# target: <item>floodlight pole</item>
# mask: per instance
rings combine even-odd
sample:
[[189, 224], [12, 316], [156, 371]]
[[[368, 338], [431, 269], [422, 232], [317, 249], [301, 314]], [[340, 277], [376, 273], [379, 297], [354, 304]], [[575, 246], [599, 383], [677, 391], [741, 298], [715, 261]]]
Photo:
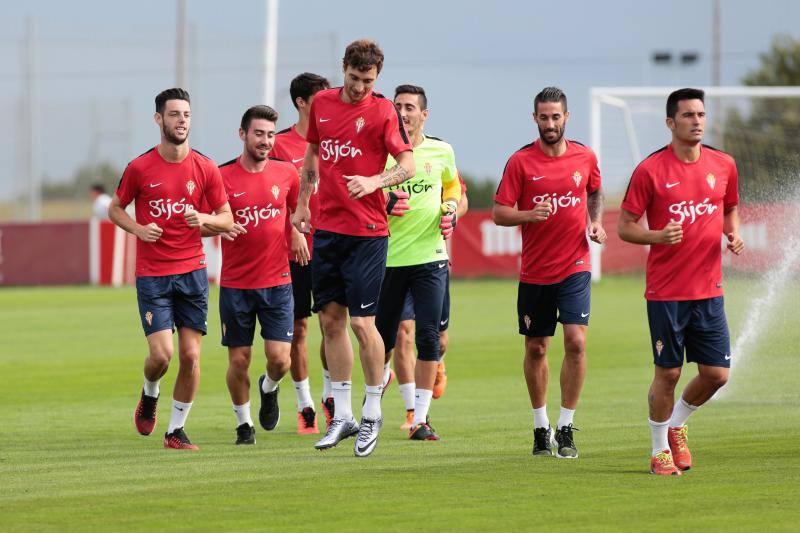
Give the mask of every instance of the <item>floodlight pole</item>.
[[39, 146], [37, 137], [39, 130], [38, 74], [37, 48], [36, 50], [37, 28], [36, 20], [32, 17], [28, 17], [26, 25], [26, 37], [24, 49], [25, 95], [24, 103], [25, 139], [24, 161], [28, 182], [28, 217], [30, 221], [39, 221], [41, 217], [41, 174], [39, 168]]
[[264, 74], [264, 86], [263, 101], [265, 105], [275, 108], [277, 57], [278, 8], [278, 0], [266, 0], [266, 18], [263, 56], [264, 62], [263, 68]]
[[175, 56], [176, 66], [175, 64], [176, 87], [185, 88], [186, 78], [186, 45], [187, 11], [186, 0], [177, 0], [176, 33], [176, 43]]

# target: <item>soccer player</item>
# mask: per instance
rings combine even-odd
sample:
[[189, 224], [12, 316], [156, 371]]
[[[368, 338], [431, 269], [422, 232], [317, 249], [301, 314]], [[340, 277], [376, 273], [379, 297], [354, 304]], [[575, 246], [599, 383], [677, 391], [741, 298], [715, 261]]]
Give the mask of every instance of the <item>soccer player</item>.
[[[231, 231], [233, 219], [219, 171], [213, 161], [189, 147], [187, 142], [191, 123], [190, 96], [184, 89], [174, 88], [159, 93], [155, 99], [155, 121], [161, 133], [160, 144], [132, 161], [126, 168], [109, 208], [109, 217], [117, 225], [137, 237], [136, 286], [141, 323], [148, 342], [149, 354], [144, 363], [144, 387], [134, 415], [135, 425], [140, 434], [149, 435], [155, 427], [160, 380], [167, 371], [173, 354], [173, 327], [178, 329], [179, 369], [175, 382], [171, 418], [163, 441], [166, 448], [197, 450], [183, 431], [199, 382], [201, 340], [207, 329], [208, 283], [205, 258], [201, 242], [201, 230]], [[125, 207], [135, 200], [135, 220], [126, 213]], [[199, 213], [194, 206], [207, 205], [214, 214]]]
[[[265, 430], [271, 431], [278, 425], [280, 415], [278, 403], [279, 383], [290, 367], [290, 350], [293, 331], [293, 302], [290, 271], [286, 251], [286, 231], [287, 209], [295, 210], [299, 187], [296, 168], [290, 163], [267, 158], [274, 144], [278, 113], [268, 106], [258, 105], [248, 109], [242, 116], [239, 135], [244, 145], [242, 155], [222, 165], [220, 169], [233, 212], [235, 223], [232, 230], [222, 233], [222, 266], [220, 280], [220, 313], [223, 345], [228, 347], [229, 366], [226, 378], [237, 421], [237, 444], [255, 444], [255, 432], [250, 412], [248, 373], [257, 318], [265, 344], [266, 372], [258, 380], [261, 403], [258, 420]], [[298, 259], [307, 260], [307, 253]]]
[[[411, 293], [416, 324], [416, 342], [418, 357], [414, 372], [414, 417], [408, 434], [411, 440], [440, 440], [428, 421], [428, 413], [433, 393], [433, 387], [440, 358], [439, 330], [447, 283], [448, 257], [444, 236], [452, 234], [452, 221], [461, 196], [461, 189], [457, 174], [453, 149], [447, 142], [424, 134], [424, 125], [429, 115], [426, 93], [422, 87], [402, 84], [396, 88], [394, 102], [411, 140], [417, 174], [402, 185], [392, 186], [389, 190], [401, 188], [410, 195], [408, 202], [410, 209], [404, 217], [391, 217], [389, 221], [390, 234], [386, 272], [381, 289], [376, 324], [383, 340], [388, 357], [394, 345], [406, 297]], [[392, 167], [395, 163], [391, 158], [387, 160], [387, 167]]]
[[[312, 224], [316, 229], [313, 245], [314, 265], [312, 272], [313, 310], [319, 312], [324, 336], [325, 349], [335, 406], [335, 414], [324, 437], [314, 445], [318, 450], [336, 446], [342, 439], [357, 434], [354, 450], [356, 456], [367, 456], [374, 450], [382, 422], [380, 406], [384, 360], [384, 346], [375, 324], [375, 314], [386, 261], [388, 227], [385, 198], [381, 188], [399, 184], [415, 174], [412, 148], [392, 102], [373, 92], [373, 87], [383, 65], [383, 53], [374, 41], [360, 40], [348, 45], [343, 59], [344, 87], [317, 92], [311, 107], [307, 137], [309, 144], [303, 165], [300, 199], [292, 221], [301, 232], [309, 232]], [[353, 353], [346, 327], [349, 312], [352, 329], [358, 340], [365, 381], [366, 396], [360, 425], [354, 420], [351, 404], [351, 383]], [[319, 217], [312, 221], [308, 205], [311, 193], [319, 184]], [[391, 154], [398, 164], [385, 171], [386, 157]]]
[[[569, 118], [566, 95], [559, 88], [547, 87], [535, 96], [533, 116], [539, 131], [539, 139], [515, 152], [507, 162], [495, 199], [493, 218], [496, 224], [503, 226], [522, 226], [522, 257], [517, 306], [519, 331], [525, 338], [524, 372], [534, 416], [534, 455], [555, 455], [560, 458], [577, 458], [578, 454], [573, 435], [573, 419], [586, 373], [586, 336], [590, 311], [590, 293], [591, 271], [587, 233], [592, 242], [603, 243], [607, 237], [601, 223], [602, 207], [601, 179], [595, 154], [588, 147], [564, 137], [565, 127]], [[560, 375], [561, 407], [554, 437], [546, 411], [546, 398], [549, 375], [547, 351], [558, 322], [563, 325], [565, 353]]]
[[[294, 300], [294, 332], [291, 348], [291, 372], [297, 397], [298, 413], [298, 434], [318, 434], [316, 415], [311, 397], [308, 375], [308, 348], [307, 344], [308, 320], [311, 315], [311, 277], [312, 265], [310, 261], [306, 264], [302, 264], [296, 260], [294, 252], [290, 250], [289, 259]], [[272, 153], [273, 157], [291, 162], [297, 169], [301, 169], [308, 143], [305, 138], [308, 128], [310, 107], [315, 94], [319, 91], [330, 87], [328, 80], [316, 74], [302, 73], [294, 78], [290, 84], [290, 96], [298, 114], [298, 120], [294, 125], [277, 133]], [[330, 382], [330, 376], [325, 358], [323, 341], [320, 346], [320, 356], [323, 368], [323, 389], [321, 405], [326, 417], [326, 423], [329, 424], [334, 411]], [[315, 189], [311, 195], [309, 204], [312, 220], [316, 219], [319, 211], [318, 196]], [[304, 235], [309, 252], [313, 249], [313, 229]], [[293, 230], [292, 235], [304, 236]]]
[[[650, 155], [634, 170], [622, 205], [618, 226], [618, 234], [624, 241], [651, 246], [647, 261], [645, 294], [655, 371], [648, 397], [652, 442], [651, 473], [659, 475], [678, 475], [692, 466], [692, 457], [687, 444], [687, 418], [725, 384], [728, 378], [731, 356], [729, 334], [723, 299], [720, 238], [725, 234], [728, 249], [738, 256], [745, 247], [739, 232], [738, 199], [738, 175], [735, 162], [728, 154], [702, 144], [706, 119], [703, 90], [684, 88], [669, 94], [666, 105], [666, 124], [671, 132], [671, 143]], [[698, 374], [686, 385], [678, 402], [674, 401], [674, 391], [679, 379], [685, 354], [686, 362], [697, 362]], [[647, 217], [649, 230], [636, 223], [644, 213]]]
[[[413, 425], [414, 418], [415, 388], [414, 376], [415, 366], [415, 319], [413, 297], [408, 291], [403, 307], [394, 348], [389, 354], [389, 358], [394, 360], [394, 365], [400, 390], [406, 411], [406, 421], [401, 425], [401, 429], [410, 429]], [[437, 399], [442, 396], [447, 385], [447, 377], [444, 360], [449, 342], [450, 308], [450, 276], [448, 267], [447, 280], [442, 311], [439, 323], [439, 348], [440, 357], [437, 367], [432, 393], [432, 398]], [[458, 176], [461, 187], [461, 195], [456, 212], [456, 219], [460, 219], [468, 210], [467, 188], [459, 173]], [[408, 125], [409, 135], [413, 137]]]

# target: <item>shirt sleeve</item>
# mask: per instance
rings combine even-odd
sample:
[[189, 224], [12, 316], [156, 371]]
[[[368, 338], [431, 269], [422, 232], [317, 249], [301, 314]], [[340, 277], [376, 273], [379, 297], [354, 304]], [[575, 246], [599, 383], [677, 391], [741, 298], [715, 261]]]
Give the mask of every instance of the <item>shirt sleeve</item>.
[[738, 171], [735, 162], [732, 162], [730, 174], [727, 182], [726, 191], [724, 199], [724, 211], [728, 211], [739, 204], [738, 179]]
[[225, 204], [228, 200], [228, 198], [220, 171], [218, 167], [212, 163], [204, 193], [204, 201], [209, 206], [212, 211], [215, 211]]
[[622, 203], [621, 208], [639, 217], [645, 212], [652, 199], [653, 192], [652, 181], [647, 171], [640, 164], [633, 172], [629, 185]]
[[522, 179], [523, 173], [518, 158], [512, 156], [507, 163], [500, 182], [497, 189], [494, 199], [496, 203], [510, 207], [514, 207], [518, 202], [521, 195], [522, 187]]
[[445, 159], [445, 167], [442, 172], [443, 198], [455, 198], [457, 201], [461, 199], [462, 192], [458, 178], [458, 172], [455, 163], [455, 156], [452, 147], [448, 147], [447, 153]]
[[121, 207], [125, 207], [132, 202], [137, 195], [139, 190], [139, 176], [133, 165], [129, 164], [124, 171], [117, 188], [116, 194], [120, 200]]
[[309, 122], [308, 127], [305, 138], [306, 138], [306, 141], [312, 144], [319, 144], [319, 133], [317, 127], [317, 112], [318, 102], [316, 98], [312, 102], [311, 107], [309, 113]]
[[384, 129], [383, 134], [385, 147], [389, 153], [396, 158], [399, 153], [412, 150], [412, 146], [398, 113], [393, 104], [388, 100], [383, 100], [384, 104], [386, 117], [384, 121]]
[[589, 194], [593, 193], [600, 189], [602, 184], [601, 181], [601, 177], [596, 154], [592, 150], [591, 155], [591, 164], [592, 168], [587, 183], [586, 189]]

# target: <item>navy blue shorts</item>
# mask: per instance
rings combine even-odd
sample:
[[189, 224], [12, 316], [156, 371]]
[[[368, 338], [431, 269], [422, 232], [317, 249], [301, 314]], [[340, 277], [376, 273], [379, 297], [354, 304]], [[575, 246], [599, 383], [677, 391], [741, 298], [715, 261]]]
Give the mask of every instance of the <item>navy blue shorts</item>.
[[653, 352], [654, 364], [661, 367], [670, 368], [683, 366], [685, 351], [686, 361], [717, 367], [730, 367], [730, 337], [724, 307], [724, 298], [720, 296], [714, 298], [685, 301], [647, 301], [647, 308]]
[[168, 329], [174, 331], [175, 328], [187, 327], [198, 331], [205, 335], [207, 331], [207, 320], [209, 287], [206, 268], [202, 268], [188, 273], [163, 276], [142, 276], [136, 278], [137, 299], [142, 326], [146, 336], [156, 332]]
[[529, 337], [552, 337], [555, 333], [557, 323], [567, 324], [588, 325], [590, 309], [591, 281], [591, 272], [579, 272], [571, 275], [560, 282], [546, 285], [519, 282], [517, 307], [518, 313], [519, 333]]
[[[439, 323], [439, 331], [442, 332], [447, 330], [449, 326], [450, 314], [450, 281], [449, 270], [448, 268], [447, 277], [447, 282], [443, 301], [443, 305]], [[415, 320], [414, 303], [410, 290], [407, 294], [404, 302], [400, 320], [402, 321]]]
[[292, 283], [292, 290], [294, 302], [294, 319], [298, 320], [310, 317], [312, 305], [312, 262], [304, 266], [294, 261], [289, 261]]
[[269, 288], [257, 289], [240, 289], [221, 287], [219, 300], [222, 335], [222, 345], [232, 347], [252, 346], [257, 318], [261, 326], [261, 337], [265, 340], [278, 341], [291, 343], [293, 335], [294, 314], [293, 309], [292, 288], [289, 284]]
[[368, 237], [350, 236], [322, 230], [316, 230], [313, 243], [312, 289], [314, 302], [313, 311], [318, 312], [330, 302], [335, 302], [348, 308], [350, 316], [374, 316], [377, 311], [379, 297], [386, 264], [388, 237]]
[[440, 360], [439, 349], [439, 326], [444, 296], [447, 285], [447, 260], [419, 265], [387, 268], [381, 289], [379, 309], [376, 319], [376, 326], [382, 337], [387, 352], [394, 348], [398, 329], [407, 295], [411, 295], [416, 325], [415, 341], [419, 360], [436, 361]]

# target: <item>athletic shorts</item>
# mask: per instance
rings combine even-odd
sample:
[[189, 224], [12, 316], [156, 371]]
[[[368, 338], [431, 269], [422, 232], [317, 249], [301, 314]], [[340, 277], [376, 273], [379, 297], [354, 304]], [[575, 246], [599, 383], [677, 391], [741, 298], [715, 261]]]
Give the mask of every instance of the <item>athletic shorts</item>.
[[[443, 301], [443, 305], [439, 325], [439, 331], [442, 332], [447, 330], [449, 326], [450, 314], [450, 279], [449, 270], [448, 268], [447, 277], [447, 282]], [[406, 295], [400, 320], [402, 321], [415, 320], [414, 305], [410, 290]]]
[[518, 315], [519, 333], [529, 337], [550, 337], [554, 335], [558, 321], [567, 324], [588, 325], [590, 309], [591, 281], [591, 272], [577, 272], [557, 283], [546, 285], [519, 282], [517, 307]]
[[685, 301], [647, 301], [647, 308], [654, 362], [657, 366], [671, 368], [683, 366], [685, 351], [686, 361], [712, 366], [730, 368], [730, 340], [724, 305], [724, 298], [720, 296], [714, 298]]
[[294, 261], [289, 261], [292, 283], [292, 288], [294, 303], [294, 319], [298, 320], [310, 317], [312, 304], [312, 264], [310, 261], [305, 267]]
[[376, 320], [376, 326], [382, 337], [387, 352], [394, 348], [398, 328], [406, 299], [409, 292], [412, 298], [416, 330], [415, 339], [419, 360], [432, 361], [439, 361], [439, 326], [444, 296], [447, 285], [447, 260], [419, 265], [387, 268], [381, 289], [379, 308]]
[[274, 287], [259, 289], [240, 289], [221, 287], [219, 306], [220, 311], [222, 338], [221, 345], [232, 347], [252, 346], [257, 318], [261, 326], [261, 337], [265, 340], [278, 341], [290, 343], [293, 337], [294, 311], [291, 283]]
[[312, 310], [317, 313], [330, 302], [335, 302], [348, 308], [350, 316], [375, 316], [377, 309], [381, 286], [385, 270], [388, 242], [388, 237], [368, 237], [350, 236], [317, 229], [314, 235], [313, 248], [312, 288], [314, 304]]
[[207, 331], [207, 320], [209, 287], [206, 268], [202, 268], [188, 273], [163, 276], [142, 276], [136, 278], [136, 289], [140, 318], [145, 335], [168, 329], [174, 331], [175, 328], [187, 327], [198, 331], [205, 335]]

